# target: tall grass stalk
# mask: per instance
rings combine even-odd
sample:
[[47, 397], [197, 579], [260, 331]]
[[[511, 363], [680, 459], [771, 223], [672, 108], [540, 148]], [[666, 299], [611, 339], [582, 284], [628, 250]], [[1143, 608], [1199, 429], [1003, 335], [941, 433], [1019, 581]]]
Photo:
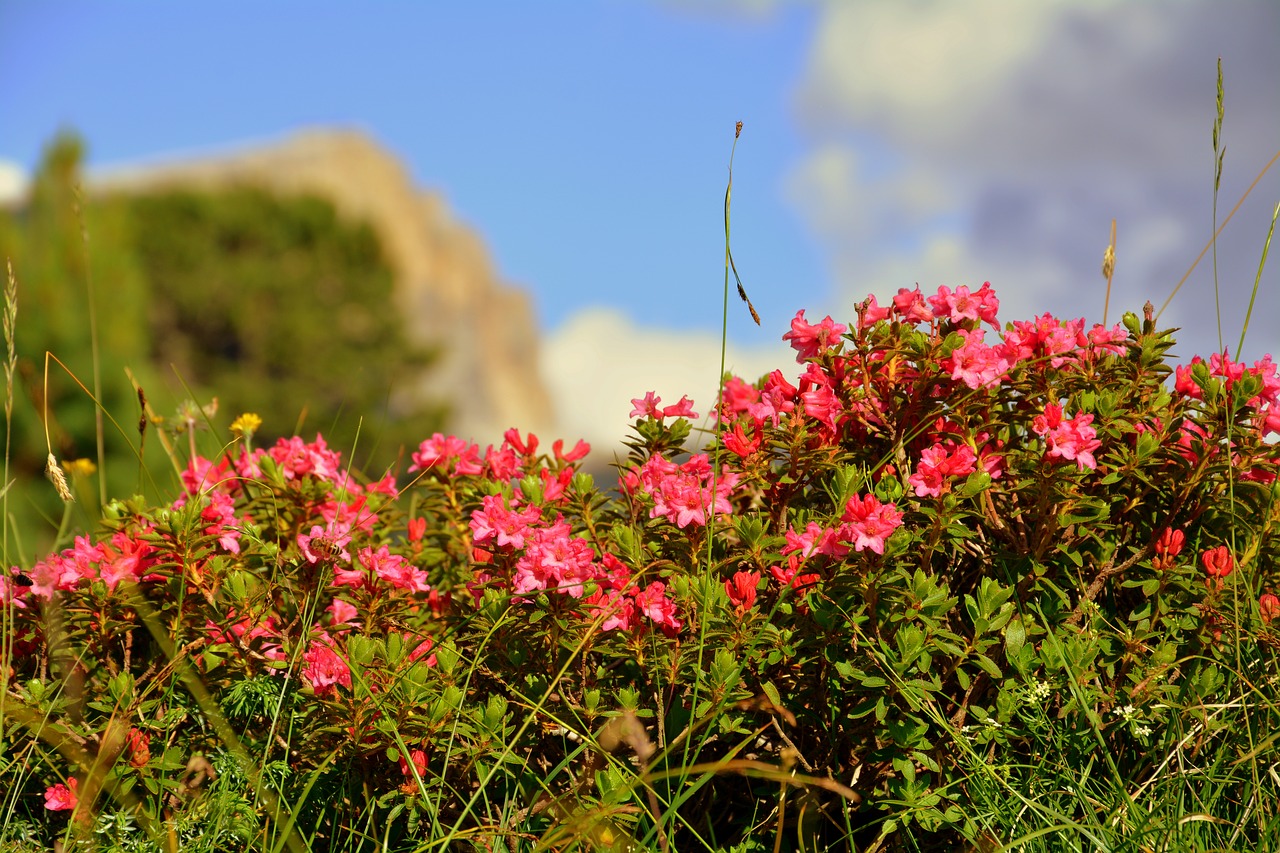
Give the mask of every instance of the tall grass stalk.
[[[92, 273], [92, 262], [89, 249], [89, 233], [83, 201], [83, 189], [78, 183], [74, 189], [73, 205], [79, 222], [89, 324], [94, 395], [96, 400], [102, 400], [101, 381], [101, 354], [99, 342], [95, 292]], [[99, 507], [107, 504], [107, 478], [103, 408], [100, 404], [95, 409], [95, 431], [99, 492]]]

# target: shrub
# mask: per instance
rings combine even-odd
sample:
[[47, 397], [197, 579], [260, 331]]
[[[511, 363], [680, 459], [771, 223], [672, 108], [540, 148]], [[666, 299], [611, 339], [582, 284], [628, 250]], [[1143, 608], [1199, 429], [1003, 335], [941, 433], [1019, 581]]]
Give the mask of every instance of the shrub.
[[[797, 315], [788, 334], [803, 370], [794, 384], [779, 370], [753, 384], [726, 376], [706, 447], [683, 451], [698, 416], [688, 398], [666, 407], [651, 393], [634, 401], [635, 437], [612, 496], [576, 470], [586, 446], [551, 448], [514, 430], [488, 449], [439, 433], [420, 443], [405, 478], [367, 479], [348, 469], [320, 436], [253, 448], [251, 418], [240, 419], [230, 451], [186, 461], [180, 498], [166, 507], [114, 502], [100, 532], [0, 581], [10, 620], [11, 686], [4, 699], [15, 812], [35, 836], [106, 837], [130, 820], [159, 844], [175, 839], [195, 849], [305, 841], [311, 848], [583, 848], [764, 849], [775, 838], [812, 849], [1007, 843], [1013, 826], [995, 802], [1021, 799], [1049, 824], [1146, 842], [1220, 830], [1238, 846], [1276, 837], [1275, 802], [1248, 763], [1205, 767], [1195, 779], [1170, 773], [1188, 755], [1257, 755], [1275, 722], [1278, 448], [1280, 378], [1269, 357], [1247, 367], [1222, 354], [1171, 370], [1164, 361], [1174, 337], [1133, 313], [1113, 329], [1045, 316], [999, 327], [995, 292], [986, 286], [865, 300], [850, 327]], [[1146, 791], [1163, 790], [1179, 813], [1153, 808]], [[1256, 699], [1211, 712], [1226, 691]], [[1179, 818], [1198, 808], [1216, 813], [1187, 825]]]

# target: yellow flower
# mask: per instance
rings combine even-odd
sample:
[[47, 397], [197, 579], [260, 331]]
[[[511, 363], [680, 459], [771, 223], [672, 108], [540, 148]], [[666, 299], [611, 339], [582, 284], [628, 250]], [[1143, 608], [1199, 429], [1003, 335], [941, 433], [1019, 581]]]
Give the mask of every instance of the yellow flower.
[[230, 426], [231, 432], [238, 438], [250, 439], [263, 422], [260, 416], [254, 413], [243, 413], [236, 418]]
[[96, 472], [97, 468], [95, 463], [91, 460], [87, 458], [78, 458], [78, 459], [67, 461], [63, 467], [66, 473], [74, 477], [89, 476]]

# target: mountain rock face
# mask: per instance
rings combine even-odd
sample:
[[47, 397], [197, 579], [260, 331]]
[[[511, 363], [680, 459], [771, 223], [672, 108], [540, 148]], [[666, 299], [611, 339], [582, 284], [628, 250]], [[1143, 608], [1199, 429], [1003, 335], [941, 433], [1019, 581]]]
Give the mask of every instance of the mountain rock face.
[[440, 348], [440, 356], [425, 372], [418, 387], [404, 392], [449, 404], [451, 432], [482, 443], [500, 441], [503, 430], [513, 426], [539, 432], [554, 431], [555, 420], [550, 397], [539, 374], [539, 339], [529, 295], [500, 281], [479, 234], [453, 218], [441, 196], [415, 188], [401, 162], [363, 133], [345, 130], [310, 130], [272, 144], [250, 147], [220, 155], [113, 169], [94, 174], [88, 183], [94, 192], [124, 192], [168, 188], [217, 188], [247, 184], [286, 194], [311, 193], [330, 199], [341, 215], [367, 222], [376, 231], [396, 278], [396, 304], [385, 309], [401, 312], [410, 341]]

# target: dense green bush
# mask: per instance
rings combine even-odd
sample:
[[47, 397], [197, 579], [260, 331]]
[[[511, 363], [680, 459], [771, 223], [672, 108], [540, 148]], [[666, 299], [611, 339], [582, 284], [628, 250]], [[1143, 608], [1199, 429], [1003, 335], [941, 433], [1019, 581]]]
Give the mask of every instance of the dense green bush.
[[1142, 849], [1263, 848], [1280, 838], [1278, 803], [1264, 766], [1277, 723], [1277, 475], [1280, 379], [1269, 357], [1248, 367], [1221, 355], [1172, 370], [1164, 361], [1173, 337], [1132, 313], [1115, 329], [1045, 317], [998, 327], [996, 295], [986, 286], [865, 301], [852, 328], [797, 316], [788, 335], [803, 367], [794, 385], [779, 370], [753, 384], [727, 377], [706, 452], [681, 452], [697, 416], [687, 398], [666, 407], [651, 393], [635, 400], [633, 450], [612, 497], [575, 471], [582, 452], [512, 432], [488, 450], [438, 433], [420, 444], [405, 478], [354, 478], [324, 441], [282, 440], [266, 451], [252, 447], [253, 418], [238, 420], [231, 449], [187, 459], [181, 496], [173, 503], [115, 502], [101, 531], [3, 579], [12, 670], [5, 697], [10, 837], [111, 839], [188, 849], [557, 849], [953, 849], [962, 841], [991, 850], [1025, 828], [1076, 836], [1058, 846]]
[[[23, 307], [17, 337], [21, 402], [15, 409], [11, 463], [16, 480], [23, 484], [41, 476], [47, 453], [42, 417], [48, 411], [52, 448], [61, 459], [89, 459], [107, 469], [106, 494], [127, 494], [142, 490], [157, 499], [169, 485], [154, 486], [145, 475], [163, 464], [159, 441], [151, 437], [144, 466], [130, 446], [140, 414], [139, 397], [124, 368], [130, 368], [157, 415], [171, 431], [228, 422], [227, 412], [258, 411], [277, 435], [291, 434], [305, 419], [371, 469], [390, 466], [423, 429], [438, 429], [446, 412], [441, 404], [416, 402], [409, 391], [429, 366], [433, 354], [408, 345], [401, 316], [393, 306], [393, 274], [369, 225], [339, 219], [331, 203], [315, 196], [278, 197], [246, 186], [197, 191], [159, 190], [87, 198], [80, 192], [82, 144], [67, 135], [50, 144], [24, 207], [0, 214], [0, 257], [11, 260]], [[46, 545], [59, 525], [60, 509], [39, 489], [22, 489], [15, 510], [22, 535]], [[217, 395], [224, 415], [209, 419], [197, 409], [179, 409], [179, 401]], [[49, 351], [66, 366], [51, 361], [46, 393], [44, 354]], [[100, 387], [101, 407], [92, 397]]]

